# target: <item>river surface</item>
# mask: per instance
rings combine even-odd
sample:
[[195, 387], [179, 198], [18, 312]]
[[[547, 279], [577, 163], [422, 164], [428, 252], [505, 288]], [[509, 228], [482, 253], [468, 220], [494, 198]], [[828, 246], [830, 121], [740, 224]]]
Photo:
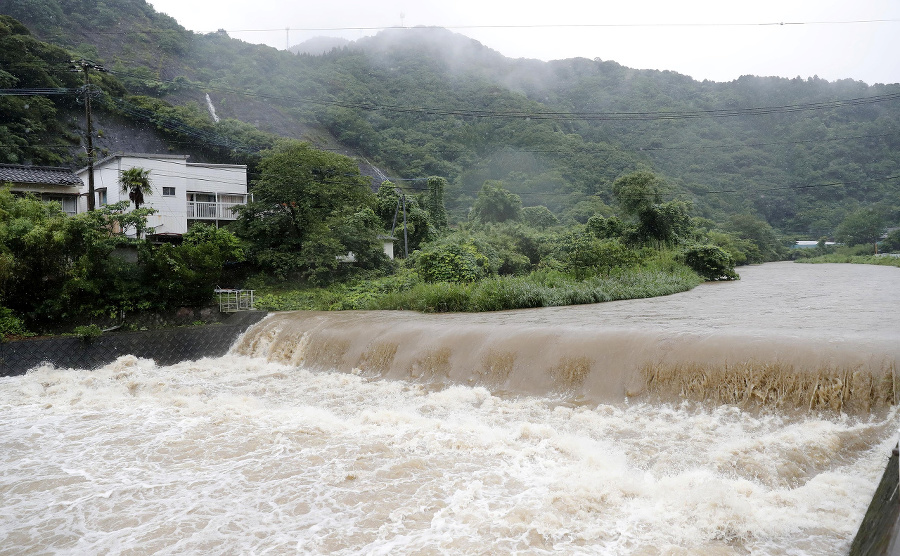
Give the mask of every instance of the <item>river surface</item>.
[[[473, 315], [421, 315], [404, 312], [299, 313], [274, 315], [247, 333], [229, 356], [163, 367], [128, 356], [95, 371], [38, 368], [21, 377], [0, 378], [0, 554], [746, 554], [841, 554], [848, 549], [897, 438], [897, 414], [890, 402], [898, 354], [900, 268], [779, 263], [741, 269], [742, 281], [711, 284], [665, 298]], [[769, 372], [764, 396], [757, 385], [740, 404], [687, 396], [700, 371], [709, 393], [736, 376], [747, 385], [762, 373]], [[653, 390], [666, 376], [685, 381], [676, 390]], [[863, 375], [879, 383], [861, 395], [857, 382]]]

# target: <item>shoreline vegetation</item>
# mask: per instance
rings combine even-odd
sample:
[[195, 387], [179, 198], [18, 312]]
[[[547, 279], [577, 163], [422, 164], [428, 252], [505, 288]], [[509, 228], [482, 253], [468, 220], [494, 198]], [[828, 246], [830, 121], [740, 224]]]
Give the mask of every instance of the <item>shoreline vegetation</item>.
[[797, 260], [795, 262], [811, 264], [836, 263], [862, 264], [900, 267], [900, 255], [896, 254], [866, 255], [861, 255], [839, 254], [835, 253]]
[[306, 310], [410, 310], [428, 313], [449, 312], [481, 312], [597, 303], [611, 301], [662, 296], [689, 290], [706, 281], [687, 267], [675, 266], [668, 269], [655, 267], [618, 270], [607, 275], [578, 280], [557, 271], [536, 271], [526, 276], [497, 276], [470, 283], [442, 282], [428, 283], [417, 279], [413, 273], [407, 272], [377, 280], [338, 285], [326, 288], [309, 288], [293, 290], [262, 290], [256, 297], [256, 309], [275, 311]]

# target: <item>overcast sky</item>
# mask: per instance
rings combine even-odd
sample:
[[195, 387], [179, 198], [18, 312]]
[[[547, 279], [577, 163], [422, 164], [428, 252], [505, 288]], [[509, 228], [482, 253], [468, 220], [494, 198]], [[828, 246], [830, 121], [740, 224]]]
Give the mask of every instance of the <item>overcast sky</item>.
[[593, 0], [516, 0], [336, 0], [332, 1], [244, 0], [148, 0], [157, 10], [171, 16], [187, 29], [202, 33], [225, 29], [231, 37], [284, 49], [314, 36], [337, 36], [352, 39], [376, 33], [382, 27], [442, 26], [473, 38], [507, 56], [535, 58], [545, 60], [579, 57], [613, 60], [631, 68], [673, 70], [701, 80], [730, 81], [742, 75], [819, 77], [830, 80], [850, 78], [871, 83], [900, 83], [900, 0], [681, 0]]

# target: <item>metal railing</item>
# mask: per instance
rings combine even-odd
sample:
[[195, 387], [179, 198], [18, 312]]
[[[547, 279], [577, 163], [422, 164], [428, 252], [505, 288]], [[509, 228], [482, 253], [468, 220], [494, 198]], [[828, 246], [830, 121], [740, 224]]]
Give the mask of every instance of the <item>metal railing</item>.
[[230, 220], [237, 220], [237, 215], [233, 209], [235, 206], [243, 206], [245, 203], [225, 202], [211, 202], [187, 201], [187, 219]]
[[216, 289], [215, 291], [218, 295], [220, 312], [231, 313], [229, 312], [248, 311], [255, 310], [254, 290]]

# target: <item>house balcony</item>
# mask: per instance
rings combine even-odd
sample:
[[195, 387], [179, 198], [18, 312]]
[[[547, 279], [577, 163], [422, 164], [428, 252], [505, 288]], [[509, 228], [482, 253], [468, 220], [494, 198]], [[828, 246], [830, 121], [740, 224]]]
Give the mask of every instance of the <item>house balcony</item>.
[[242, 206], [246, 203], [240, 202], [217, 202], [187, 201], [187, 220], [236, 220], [238, 215], [233, 209], [238, 206]]

